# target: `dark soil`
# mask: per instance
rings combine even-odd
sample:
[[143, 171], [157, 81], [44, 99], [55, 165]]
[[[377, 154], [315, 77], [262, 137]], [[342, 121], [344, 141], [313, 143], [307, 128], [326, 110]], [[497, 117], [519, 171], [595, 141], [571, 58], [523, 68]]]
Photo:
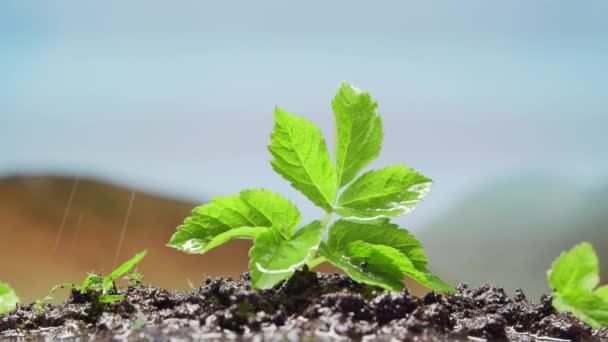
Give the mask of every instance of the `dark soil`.
[[217, 278], [210, 278], [198, 289], [191, 292], [168, 291], [150, 286], [131, 286], [121, 292], [126, 294], [125, 300], [101, 308], [95, 306], [91, 298], [74, 290], [70, 299], [60, 305], [47, 304], [42, 311], [37, 312], [32, 305], [21, 305], [13, 312], [0, 316], [0, 338], [19, 339], [38, 339], [83, 337], [101, 340], [122, 339], [142, 340], [191, 339], [292, 340], [332, 340], [337, 339], [431, 341], [488, 339], [492, 340], [535, 341], [541, 337], [580, 341], [608, 341], [608, 327], [594, 332], [589, 326], [568, 314], [558, 313], [552, 308], [550, 296], [543, 296], [538, 304], [529, 302], [521, 291], [517, 291], [513, 298], [509, 298], [502, 288], [486, 285], [472, 290], [460, 284], [458, 294], [443, 296], [432, 293], [420, 298], [411, 295], [407, 290], [397, 293], [386, 292], [357, 283], [346, 277], [336, 274], [320, 274], [303, 271], [275, 289], [256, 292], [251, 290], [247, 273], [237, 280]]

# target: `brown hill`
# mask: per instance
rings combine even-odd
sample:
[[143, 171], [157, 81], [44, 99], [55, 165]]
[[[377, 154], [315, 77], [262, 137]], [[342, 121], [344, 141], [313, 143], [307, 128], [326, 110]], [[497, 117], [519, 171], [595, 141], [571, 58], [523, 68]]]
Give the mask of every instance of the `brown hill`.
[[[0, 280], [10, 283], [25, 302], [42, 297], [50, 287], [58, 283], [80, 282], [89, 271], [109, 272], [114, 264], [123, 225], [131, 197], [131, 191], [114, 185], [87, 179], [79, 180], [74, 192], [71, 206], [66, 215], [66, 209], [76, 179], [56, 177], [30, 176], [7, 178], [0, 180]], [[205, 255], [186, 255], [165, 246], [172, 233], [196, 204], [177, 200], [166, 199], [137, 191], [133, 203], [119, 256], [120, 263], [146, 247], [150, 252], [139, 268], [147, 281], [161, 287], [181, 289], [187, 288], [189, 281], [196, 286], [206, 276], [236, 276], [247, 268], [248, 241], [234, 241]]]

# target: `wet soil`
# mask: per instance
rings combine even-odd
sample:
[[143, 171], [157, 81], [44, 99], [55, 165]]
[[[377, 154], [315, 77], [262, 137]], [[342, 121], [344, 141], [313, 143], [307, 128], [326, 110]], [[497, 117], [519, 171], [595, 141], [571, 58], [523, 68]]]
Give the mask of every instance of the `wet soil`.
[[74, 290], [70, 299], [60, 305], [46, 304], [43, 310], [36, 311], [32, 304], [19, 306], [13, 312], [0, 316], [0, 339], [44, 339], [65, 338], [105, 340], [122, 339], [161, 341], [170, 338], [190, 340], [198, 339], [277, 340], [397, 340], [416, 341], [474, 340], [535, 341], [547, 338], [578, 341], [608, 341], [608, 327], [593, 332], [591, 327], [568, 314], [558, 313], [552, 308], [550, 296], [543, 296], [538, 303], [530, 302], [520, 290], [510, 299], [501, 287], [486, 285], [472, 289], [460, 284], [458, 294], [443, 296], [432, 293], [420, 298], [411, 295], [407, 290], [397, 293], [391, 293], [357, 283], [346, 277], [336, 274], [325, 274], [303, 271], [297, 273], [292, 279], [271, 290], [251, 291], [248, 273], [243, 274], [240, 279], [209, 278], [197, 289], [190, 292], [169, 291], [148, 285], [131, 286], [119, 292], [126, 294], [125, 300], [100, 307], [95, 306], [91, 298]]

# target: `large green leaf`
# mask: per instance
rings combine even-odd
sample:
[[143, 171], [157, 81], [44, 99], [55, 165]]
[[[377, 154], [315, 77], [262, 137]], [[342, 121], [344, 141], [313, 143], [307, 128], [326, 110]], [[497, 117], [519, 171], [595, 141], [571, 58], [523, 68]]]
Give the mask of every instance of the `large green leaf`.
[[269, 150], [274, 158], [271, 162], [273, 169], [291, 183], [293, 187], [301, 192], [316, 205], [328, 211], [332, 210], [337, 190], [337, 182], [336, 173], [327, 150], [326, 143], [319, 128], [311, 122], [303, 118], [291, 114], [276, 107], [274, 117], [275, 123], [273, 132], [271, 136], [271, 144]]
[[565, 312], [570, 312], [574, 315], [590, 325], [595, 329], [608, 325], [608, 300], [583, 288], [568, 288], [555, 293], [554, 292], [553, 305], [558, 311]]
[[0, 314], [8, 312], [15, 309], [16, 305], [20, 300], [13, 288], [8, 285], [8, 284], [0, 282]]
[[371, 171], [364, 174], [347, 187], [340, 197], [335, 210], [338, 214], [351, 219], [370, 220], [375, 220], [379, 218], [399, 216], [411, 211], [430, 191], [432, 180], [403, 165], [398, 165]]
[[340, 187], [349, 183], [357, 174], [361, 170], [377, 157], [380, 153], [383, 137], [382, 122], [380, 116], [376, 113], [377, 103], [373, 101], [369, 93], [364, 93], [346, 83], [342, 83], [332, 103], [336, 125], [336, 170]]
[[[398, 291], [404, 287], [403, 280], [406, 275], [417, 281], [423, 285], [430, 288], [436, 283], [430, 281], [425, 272], [419, 271], [407, 257], [396, 249], [385, 245], [370, 244], [362, 241], [355, 241], [346, 245], [344, 249], [337, 251], [332, 251], [327, 245], [323, 245], [320, 249], [320, 254], [324, 257], [331, 263], [345, 271], [349, 276], [358, 281], [378, 286], [393, 291]], [[453, 291], [450, 287], [448, 293]]]
[[262, 189], [263, 190], [246, 190], [235, 196], [227, 197], [216, 197], [208, 204], [200, 206], [194, 209], [191, 216], [187, 218], [170, 240], [168, 246], [176, 248], [187, 253], [203, 253], [233, 238], [255, 238], [259, 232], [250, 234], [254, 231], [250, 229], [232, 233], [227, 232], [233, 229], [246, 227], [251, 228], [269, 227], [274, 226], [283, 234], [287, 236], [292, 235], [294, 229], [301, 221], [300, 213], [290, 201], [270, 191]]
[[451, 293], [455, 293], [455, 289], [437, 277], [425, 268], [421, 270], [417, 269], [411, 261], [397, 249], [384, 245], [367, 243], [363, 241], [353, 241], [340, 250], [333, 250], [327, 245], [322, 243], [319, 249], [320, 255], [335, 266], [343, 270], [352, 278], [357, 281], [381, 287], [388, 290], [397, 291], [404, 287], [403, 280], [406, 275], [432, 290]]
[[[324, 253], [329, 254], [328, 260], [338, 267], [343, 268], [349, 275], [356, 271], [348, 270], [344, 267], [351, 268], [358, 265], [350, 263], [346, 264], [344, 258], [349, 258], [349, 248], [353, 249], [352, 244], [366, 243], [366, 250], [374, 246], [396, 258], [395, 263], [401, 264], [401, 282], [405, 274], [430, 289], [443, 292], [455, 292], [454, 288], [430, 272], [426, 267], [428, 260], [419, 241], [412, 236], [408, 231], [386, 221], [379, 225], [370, 225], [344, 220], [338, 220], [330, 227]], [[377, 279], [373, 282], [369, 282], [370, 275], [364, 276], [358, 273], [359, 280], [374, 285], [378, 285], [378, 275], [373, 275]], [[393, 271], [389, 272], [390, 277], [381, 277], [387, 281], [392, 282]], [[388, 247], [395, 250], [398, 254], [391, 252], [383, 247]], [[389, 288], [396, 288], [393, 284], [389, 284]]]
[[[434, 289], [433, 286], [437, 284], [438, 278], [432, 275], [432, 282], [429, 278], [428, 274], [417, 269], [411, 261], [403, 254], [394, 248], [384, 245], [377, 245], [371, 244], [361, 241], [356, 241], [347, 245], [343, 251], [345, 256], [355, 263], [361, 261], [367, 265], [364, 268], [375, 274], [382, 274], [385, 270], [387, 264], [392, 263], [397, 266], [402, 274], [401, 279], [405, 275], [415, 280], [426, 287]], [[447, 292], [454, 292], [452, 288], [448, 286]], [[441, 282], [442, 287], [446, 283]]]
[[361, 241], [352, 242], [352, 247], [341, 251], [332, 251], [326, 244], [322, 243], [319, 248], [319, 253], [332, 264], [346, 272], [346, 274], [356, 281], [376, 286], [392, 291], [400, 291], [404, 286], [403, 280], [404, 276], [399, 262], [405, 257], [395, 249], [390, 247], [378, 245], [372, 245], [366, 244], [367, 246], [360, 245], [365, 243]]
[[348, 244], [359, 240], [370, 244], [383, 245], [395, 248], [406, 256], [414, 265], [418, 269], [423, 269], [427, 266], [428, 261], [421, 244], [416, 238], [405, 229], [401, 229], [398, 225], [386, 222], [381, 225], [370, 225], [344, 220], [337, 220], [329, 229], [327, 242], [327, 246], [333, 251], [343, 250]]
[[564, 252], [556, 259], [548, 273], [548, 278], [550, 286], [557, 291], [564, 289], [580, 288], [592, 291], [599, 283], [599, 265], [597, 256], [591, 244], [587, 243], [582, 243], [569, 250], [571, 251]]
[[275, 228], [268, 229], [257, 237], [253, 246], [249, 253], [250, 258], [251, 282], [253, 288], [258, 289], [270, 288], [283, 280], [290, 278], [297, 269], [299, 269], [315, 256], [322, 237], [323, 227], [319, 221], [315, 221], [302, 228], [294, 235], [288, 238]]

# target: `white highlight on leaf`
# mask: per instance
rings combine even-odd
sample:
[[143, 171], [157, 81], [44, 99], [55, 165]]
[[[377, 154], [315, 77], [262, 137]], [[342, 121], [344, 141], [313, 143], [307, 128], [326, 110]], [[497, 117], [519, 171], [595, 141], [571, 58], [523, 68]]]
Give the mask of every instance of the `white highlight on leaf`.
[[266, 269], [258, 262], [256, 262], [256, 267], [260, 272], [268, 274], [281, 274], [294, 272], [300, 267], [302, 266], [307, 262], [303, 261], [302, 262], [292, 265], [289, 268], [280, 270], [272, 270]]
[[[348, 216], [343, 216], [343, 219], [359, 221], [372, 221], [385, 218], [395, 211], [402, 211], [401, 215], [405, 215], [411, 213], [415, 208], [415, 206], [430, 194], [433, 183], [431, 181], [426, 183], [416, 184], [409, 187], [406, 191], [409, 192], [414, 192], [418, 193], [418, 198], [400, 202], [391, 202], [388, 204], [388, 208], [373, 208], [361, 209], [366, 213], [378, 213], [378, 215], [368, 217], [367, 215], [363, 217], [354, 215]], [[350, 212], [356, 212], [356, 209], [345, 207], [336, 207], [335, 209], [339, 211]]]
[[181, 248], [185, 251], [192, 252], [196, 252], [201, 250], [204, 248], [204, 244], [197, 239], [190, 239], [182, 244]]
[[426, 197], [430, 192], [433, 185], [433, 183], [432, 182], [429, 182], [425, 183], [417, 184], [413, 185], [406, 190], [409, 192], [415, 192], [419, 193], [419, 200], [420, 200]]
[[256, 262], [256, 267], [260, 272], [268, 274], [281, 274], [294, 272], [307, 263], [316, 253], [319, 247], [315, 247], [309, 249], [308, 253], [304, 259], [300, 262], [292, 265], [286, 269], [276, 270], [270, 270], [265, 268], [258, 262]]

